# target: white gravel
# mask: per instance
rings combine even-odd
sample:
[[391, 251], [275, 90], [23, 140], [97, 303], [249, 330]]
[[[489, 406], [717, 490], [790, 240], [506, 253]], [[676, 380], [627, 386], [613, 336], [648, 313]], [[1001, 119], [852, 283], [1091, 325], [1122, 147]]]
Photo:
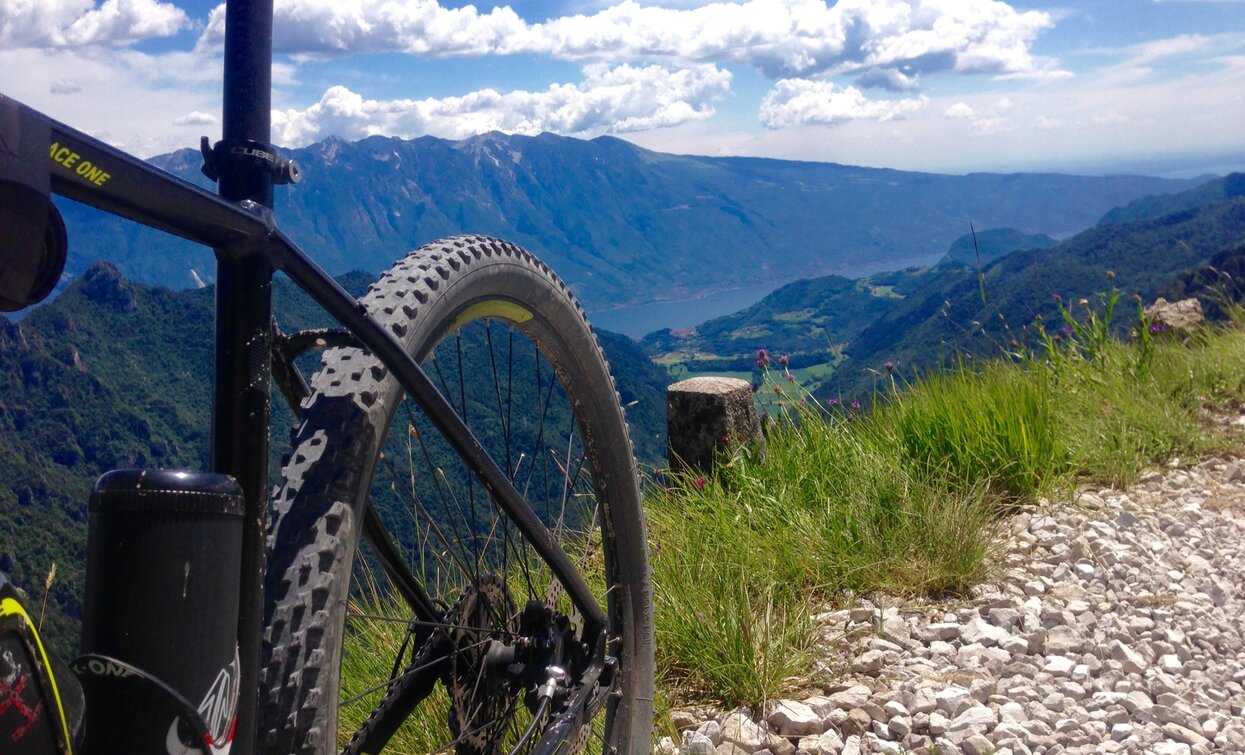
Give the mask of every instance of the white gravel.
[[658, 750], [671, 755], [853, 755], [857, 753], [925, 753], [943, 755], [1013, 755], [1115, 753], [1201, 755], [1214, 752], [1245, 753], [1245, 462], [1214, 458], [1194, 468], [1149, 473], [1131, 489], [1081, 491], [1076, 501], [1010, 518], [1008, 557], [998, 581], [975, 589], [973, 599], [954, 604], [863, 601], [853, 608], [819, 615], [829, 648], [837, 648], [840, 682], [815, 696], [769, 703], [762, 722], [741, 711], [679, 711], [674, 716], [683, 740], [664, 739]]

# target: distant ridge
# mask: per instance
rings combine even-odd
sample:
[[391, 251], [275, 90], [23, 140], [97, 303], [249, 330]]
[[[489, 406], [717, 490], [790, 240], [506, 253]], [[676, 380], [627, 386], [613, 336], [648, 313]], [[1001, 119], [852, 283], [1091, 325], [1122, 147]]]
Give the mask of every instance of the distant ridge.
[[1099, 221], [1100, 225], [1120, 224], [1138, 220], [1150, 219], [1207, 205], [1214, 202], [1245, 196], [1245, 173], [1235, 173], [1222, 178], [1211, 179], [1188, 190], [1177, 193], [1142, 197], [1109, 212]]
[[[1192, 182], [1132, 176], [1087, 177], [1050, 174], [979, 174], [953, 176], [757, 158], [688, 157], [651, 152], [610, 136], [587, 141], [546, 134], [530, 138], [492, 133], [460, 141], [371, 137], [355, 142], [334, 138], [288, 153], [303, 165], [304, 183], [278, 190], [277, 209], [280, 225], [333, 275], [359, 268], [377, 273], [410, 248], [440, 237], [466, 231], [498, 235], [526, 245], [557, 269], [591, 309], [690, 296], [731, 287], [835, 273], [846, 274], [932, 262], [967, 230], [969, 218], [982, 228], [1014, 227], [1026, 232], [1065, 236], [1087, 228], [1111, 208], [1141, 196], [1187, 190]], [[78, 275], [95, 259], [112, 260], [128, 278], [180, 288], [195, 286], [194, 275], [210, 283], [214, 271], [211, 251], [152, 232], [128, 227], [85, 207], [64, 203], [71, 240], [70, 275]], [[186, 179], [203, 183], [197, 153], [184, 150], [152, 161]]]

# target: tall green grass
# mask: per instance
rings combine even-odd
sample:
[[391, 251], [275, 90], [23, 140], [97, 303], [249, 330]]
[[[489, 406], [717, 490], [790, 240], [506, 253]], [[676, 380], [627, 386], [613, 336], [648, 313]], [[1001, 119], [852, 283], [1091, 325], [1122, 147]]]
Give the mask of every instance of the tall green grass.
[[804, 408], [770, 425], [764, 456], [743, 452], [721, 465], [711, 479], [676, 475], [673, 486], [653, 491], [647, 502], [656, 592], [659, 672], [677, 700], [693, 698], [756, 706], [805, 677], [819, 637], [809, 615], [844, 595], [875, 591], [940, 593], [962, 591], [986, 576], [991, 545], [992, 504], [985, 485], [948, 486], [943, 479], [914, 472], [887, 426], [870, 416], [849, 422]]
[[901, 387], [894, 379], [867, 412], [813, 403], [782, 375], [761, 390], [777, 392], [781, 406], [767, 427], [764, 456], [744, 449], [723, 458], [712, 476], [671, 475], [666, 486], [654, 488], [647, 501], [657, 599], [657, 629], [660, 681], [674, 705], [706, 701], [756, 707], [804, 681], [821, 638], [810, 614], [869, 592], [932, 595], [963, 592], [990, 575], [999, 515], [1082, 483], [1126, 484], [1155, 464], [1229, 450], [1232, 439], [1211, 416], [1245, 397], [1245, 336], [1239, 328], [1206, 329], [1192, 338], [1150, 333], [1143, 319], [1126, 342], [1111, 335], [1115, 300], [1104, 300], [1102, 309], [1092, 308], [1030, 352], [927, 375]]
[[1051, 399], [1052, 379], [1046, 370], [1021, 370], [1003, 362], [977, 370], [963, 369], [933, 375], [897, 398], [884, 417], [904, 452], [905, 464], [922, 477], [945, 480], [954, 485], [970, 485], [979, 480], [1000, 496], [1016, 498], [1032, 497], [1066, 470], [1070, 454], [1057, 425], [1058, 404]]

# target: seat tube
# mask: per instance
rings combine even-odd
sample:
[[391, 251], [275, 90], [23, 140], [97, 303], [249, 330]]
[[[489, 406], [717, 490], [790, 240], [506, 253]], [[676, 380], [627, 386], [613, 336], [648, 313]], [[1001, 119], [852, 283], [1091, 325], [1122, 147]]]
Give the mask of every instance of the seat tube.
[[[245, 508], [238, 629], [241, 691], [238, 703], [239, 718], [231, 755], [251, 755], [257, 751], [256, 726], [262, 624], [269, 439], [272, 297], [272, 263], [261, 254], [235, 250], [217, 250], [216, 321], [212, 442], [212, 469], [235, 476], [245, 494]], [[270, 145], [271, 60], [272, 0], [228, 0], [226, 12], [223, 133], [224, 144], [251, 143]], [[233, 201], [249, 200], [271, 208], [273, 201], [273, 174], [259, 165], [225, 161], [217, 189], [223, 198]]]

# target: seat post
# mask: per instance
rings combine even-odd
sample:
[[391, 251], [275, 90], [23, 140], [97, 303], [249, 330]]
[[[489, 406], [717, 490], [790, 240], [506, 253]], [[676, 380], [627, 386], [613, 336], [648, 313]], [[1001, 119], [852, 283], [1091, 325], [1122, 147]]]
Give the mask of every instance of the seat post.
[[[246, 505], [238, 626], [241, 691], [238, 704], [240, 717], [231, 755], [255, 754], [263, 601], [263, 584], [268, 472], [272, 312], [272, 265], [263, 255], [242, 250], [217, 250], [216, 326], [211, 470], [234, 476], [244, 491]], [[270, 153], [272, 16], [272, 0], [227, 0], [224, 52], [223, 151], [227, 156], [234, 148], [265, 149]], [[221, 165], [218, 192], [223, 198], [237, 202], [247, 200], [271, 209], [273, 202], [273, 171], [259, 160], [225, 159]]]

